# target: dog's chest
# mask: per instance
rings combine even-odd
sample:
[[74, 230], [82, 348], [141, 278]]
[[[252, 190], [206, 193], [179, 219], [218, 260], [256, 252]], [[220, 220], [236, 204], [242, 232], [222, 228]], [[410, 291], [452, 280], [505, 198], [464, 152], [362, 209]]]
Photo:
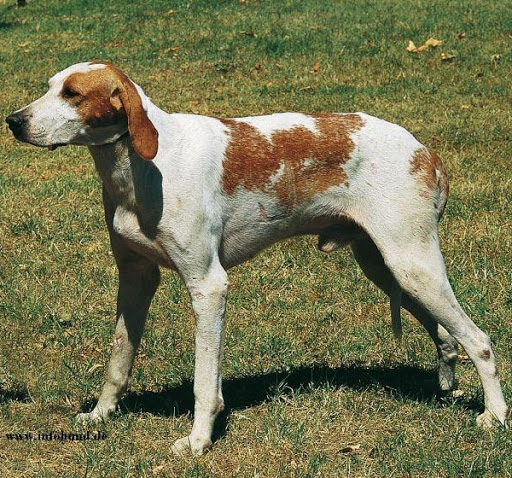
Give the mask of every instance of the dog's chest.
[[127, 247], [155, 262], [164, 267], [175, 269], [174, 264], [164, 249], [159, 242], [156, 231], [149, 226], [145, 226], [144, 223], [136, 213], [121, 206], [118, 206], [115, 212], [112, 225], [114, 231], [121, 239]]

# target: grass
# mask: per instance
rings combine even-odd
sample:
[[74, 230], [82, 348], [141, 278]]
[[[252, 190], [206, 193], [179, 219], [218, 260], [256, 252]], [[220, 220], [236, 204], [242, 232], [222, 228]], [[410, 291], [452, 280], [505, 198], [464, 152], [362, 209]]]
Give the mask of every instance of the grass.
[[[326, 257], [317, 252], [313, 238], [301, 238], [277, 245], [247, 264], [231, 271], [225, 361], [225, 395], [230, 409], [218, 422], [214, 450], [201, 458], [177, 459], [170, 454], [171, 442], [189, 432], [192, 421], [193, 319], [187, 294], [176, 276], [166, 272], [154, 302], [129, 391], [116, 418], [102, 427], [108, 438], [100, 441], [66, 442], [7, 440], [6, 433], [85, 431], [71, 419], [77, 411], [90, 409], [100, 392], [114, 324], [116, 272], [102, 216], [100, 184], [86, 149], [66, 147], [51, 153], [16, 143], [3, 125], [0, 134], [0, 440], [0, 476], [274, 476], [512, 476], [512, 434], [480, 431], [473, 422], [483, 402], [478, 379], [471, 363], [458, 365], [459, 387], [465, 394], [454, 402], [438, 399], [434, 390], [435, 360], [432, 344], [412, 319], [405, 315], [405, 341], [401, 347], [392, 340], [386, 299], [364, 278], [346, 249]], [[125, 69], [163, 109], [227, 117], [289, 110], [316, 111], [363, 111], [403, 125], [443, 157], [451, 179], [451, 193], [441, 232], [449, 276], [464, 307], [493, 340], [506, 396], [512, 401], [512, 241], [510, 211], [512, 192], [512, 120], [510, 85], [512, 73], [512, 20], [509, 2], [419, 0], [393, 1], [205, 1], [101, 2], [97, 0], [28, 0], [28, 7], [17, 9], [15, 0], [0, 0], [0, 114], [1, 118], [45, 92], [46, 79], [66, 66], [87, 59], [108, 59]], [[409, 39], [420, 45], [431, 37], [444, 41], [440, 47], [417, 55], [405, 51]], [[441, 61], [441, 52], [457, 55], [450, 61]]]

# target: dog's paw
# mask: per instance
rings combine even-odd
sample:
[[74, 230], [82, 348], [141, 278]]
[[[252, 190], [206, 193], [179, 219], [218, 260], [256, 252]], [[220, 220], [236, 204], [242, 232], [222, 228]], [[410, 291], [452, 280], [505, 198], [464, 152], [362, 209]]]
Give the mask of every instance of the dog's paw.
[[95, 408], [92, 412], [88, 413], [80, 413], [75, 416], [75, 420], [79, 423], [84, 424], [97, 424], [103, 422], [107, 419], [107, 416], [104, 416], [99, 413], [98, 413]]
[[212, 444], [211, 440], [191, 439], [190, 436], [187, 436], [177, 440], [172, 447], [172, 452], [176, 455], [180, 456], [184, 456], [188, 454], [192, 454], [194, 456], [198, 456], [202, 455], [210, 448]]
[[510, 424], [509, 420], [506, 416], [502, 419], [501, 419], [495, 415], [490, 411], [487, 408], [484, 412], [477, 417], [476, 422], [478, 426], [484, 429], [491, 429], [495, 428], [500, 425], [507, 429], [508, 429]]

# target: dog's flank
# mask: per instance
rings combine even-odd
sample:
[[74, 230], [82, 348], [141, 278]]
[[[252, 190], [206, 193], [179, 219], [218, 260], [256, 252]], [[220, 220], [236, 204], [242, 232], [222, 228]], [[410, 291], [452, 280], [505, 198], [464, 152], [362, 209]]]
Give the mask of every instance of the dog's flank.
[[177, 270], [189, 291], [196, 319], [195, 410], [191, 434], [175, 442], [174, 451], [201, 454], [210, 446], [214, 420], [224, 405], [221, 384], [221, 365], [224, 318], [228, 281], [226, 270], [247, 260], [272, 243], [297, 234], [317, 234], [319, 249], [326, 254], [349, 244], [364, 273], [390, 297], [393, 331], [401, 336], [400, 307], [409, 310], [430, 333], [439, 355], [439, 386], [446, 391], [454, 387], [457, 341], [464, 347], [476, 367], [484, 389], [485, 411], [476, 419], [481, 426], [491, 426], [494, 421], [507, 425], [507, 409], [499, 382], [489, 338], [464, 314], [448, 282], [436, 227], [446, 205], [448, 186], [441, 160], [403, 128], [362, 113], [315, 115], [292, 113], [224, 120], [194, 115], [165, 113], [151, 102], [144, 92], [117, 68], [104, 62], [77, 64], [55, 75], [49, 82], [49, 91], [41, 98], [6, 118], [16, 138], [34, 145], [52, 148], [67, 144], [88, 145], [102, 180], [106, 223], [119, 272], [119, 286], [115, 340], [104, 388], [93, 411], [79, 416], [79, 420], [104, 420], [116, 407], [126, 388], [150, 303], [159, 283], [159, 265]]

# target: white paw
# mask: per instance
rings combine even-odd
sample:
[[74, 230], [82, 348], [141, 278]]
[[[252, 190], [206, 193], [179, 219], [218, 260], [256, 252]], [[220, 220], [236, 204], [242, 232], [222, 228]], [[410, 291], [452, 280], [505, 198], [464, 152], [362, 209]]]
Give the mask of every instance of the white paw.
[[99, 413], [98, 413], [95, 408], [92, 412], [88, 413], [80, 413], [76, 415], [75, 420], [80, 423], [85, 424], [97, 424], [105, 421], [108, 417], [108, 415], [104, 416]]
[[192, 439], [188, 436], [182, 438], [177, 440], [172, 447], [172, 450], [174, 454], [179, 456], [183, 456], [187, 454], [191, 454], [194, 456], [198, 456], [202, 455], [210, 448], [212, 444], [211, 440]]
[[447, 392], [453, 390], [455, 386], [455, 370], [453, 364], [443, 362], [439, 364], [438, 376], [440, 391]]
[[484, 412], [477, 417], [476, 422], [478, 426], [484, 429], [491, 429], [496, 427], [499, 422], [499, 421], [490, 411], [486, 409]]

